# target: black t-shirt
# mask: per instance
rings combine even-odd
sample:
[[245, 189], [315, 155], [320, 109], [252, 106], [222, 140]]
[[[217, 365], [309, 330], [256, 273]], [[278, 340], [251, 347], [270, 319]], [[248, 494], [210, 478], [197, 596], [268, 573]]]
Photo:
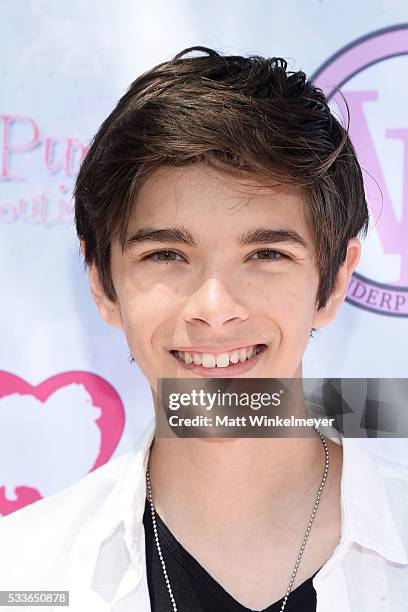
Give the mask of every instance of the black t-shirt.
[[[156, 521], [161, 548], [172, 590], [179, 612], [251, 612], [249, 608], [242, 605], [231, 596], [197, 561], [176, 539], [156, 512]], [[145, 531], [147, 578], [152, 612], [172, 612], [172, 606], [158, 553], [154, 536], [150, 505], [146, 497], [143, 520]], [[316, 593], [312, 583], [313, 576], [290, 592], [284, 611], [299, 612], [316, 612]], [[283, 602], [283, 598], [266, 608], [261, 612], [279, 612]]]

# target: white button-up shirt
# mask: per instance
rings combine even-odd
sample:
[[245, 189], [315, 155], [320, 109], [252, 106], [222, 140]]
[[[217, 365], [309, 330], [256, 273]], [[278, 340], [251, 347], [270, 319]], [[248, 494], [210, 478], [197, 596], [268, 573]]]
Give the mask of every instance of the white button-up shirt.
[[[70, 590], [70, 612], [151, 612], [146, 572], [143, 517], [146, 492], [146, 469], [156, 421], [153, 417], [132, 451], [111, 461], [62, 491], [0, 519], [0, 590]], [[343, 465], [341, 483], [341, 539], [331, 556], [312, 580], [317, 594], [317, 612], [408, 612], [408, 467], [374, 456], [352, 438], [337, 437], [332, 439], [343, 445]], [[65, 608], [36, 607], [35, 610], [60, 610]], [[15, 611], [15, 607], [1, 609]]]

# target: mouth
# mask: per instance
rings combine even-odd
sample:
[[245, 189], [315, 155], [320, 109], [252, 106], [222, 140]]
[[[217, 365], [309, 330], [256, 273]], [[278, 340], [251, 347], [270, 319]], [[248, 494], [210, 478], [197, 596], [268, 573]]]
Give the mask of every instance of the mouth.
[[219, 353], [201, 352], [192, 351], [170, 350], [170, 354], [175, 358], [180, 365], [193, 373], [206, 377], [213, 377], [232, 376], [235, 374], [241, 374], [253, 367], [258, 362], [268, 347], [264, 344], [257, 344], [237, 348], [232, 350]]

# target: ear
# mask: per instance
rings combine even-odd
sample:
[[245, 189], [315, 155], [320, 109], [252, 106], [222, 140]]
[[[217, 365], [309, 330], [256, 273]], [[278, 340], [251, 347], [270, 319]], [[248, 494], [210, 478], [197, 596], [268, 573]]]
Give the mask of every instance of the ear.
[[359, 261], [361, 253], [361, 244], [358, 238], [351, 238], [348, 244], [346, 257], [338, 272], [336, 282], [332, 292], [325, 306], [317, 311], [314, 318], [313, 327], [318, 328], [324, 327], [334, 319], [339, 308], [345, 299], [351, 276]]
[[[103, 320], [114, 327], [118, 328], [122, 328], [123, 326], [119, 303], [113, 301], [108, 298], [103, 288], [99, 273], [95, 264], [90, 264], [87, 271], [89, 284], [94, 301], [98, 309], [100, 315]], [[85, 244], [82, 239], [80, 243], [82, 253], [85, 258]]]

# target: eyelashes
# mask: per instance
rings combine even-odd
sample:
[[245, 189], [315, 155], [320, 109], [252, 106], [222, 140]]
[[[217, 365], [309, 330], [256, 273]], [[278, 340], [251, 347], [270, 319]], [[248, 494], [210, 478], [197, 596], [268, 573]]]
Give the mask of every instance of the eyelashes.
[[271, 254], [276, 255], [279, 257], [267, 258], [257, 258], [258, 260], [267, 261], [272, 261], [284, 259], [291, 259], [288, 255], [279, 251], [272, 249], [264, 249], [257, 251], [252, 255], [263, 254], [273, 253]]
[[[184, 258], [178, 253], [174, 251], [168, 250], [160, 250], [162, 251], [157, 251], [146, 256], [142, 258], [142, 261], [148, 260], [160, 263], [170, 263], [177, 260], [169, 258], [168, 259], [168, 255], [177, 255], [183, 259], [184, 261]], [[161, 256], [160, 255], [166, 256], [162, 258], [164, 259], [157, 258], [157, 256]]]
[[[156, 263], [161, 263], [168, 264], [177, 261], [186, 261], [184, 257], [175, 251], [165, 249], [167, 250], [162, 250], [156, 251], [143, 257], [141, 261], [152, 261]], [[262, 261], [279, 261], [283, 259], [290, 260], [290, 256], [280, 251], [273, 249], [261, 249], [252, 254], [249, 258], [249, 260]], [[254, 259], [252, 259], [254, 255], [262, 255]], [[181, 258], [181, 260], [173, 257], [173, 256], [177, 256]], [[268, 257], [271, 253], [274, 257]]]

